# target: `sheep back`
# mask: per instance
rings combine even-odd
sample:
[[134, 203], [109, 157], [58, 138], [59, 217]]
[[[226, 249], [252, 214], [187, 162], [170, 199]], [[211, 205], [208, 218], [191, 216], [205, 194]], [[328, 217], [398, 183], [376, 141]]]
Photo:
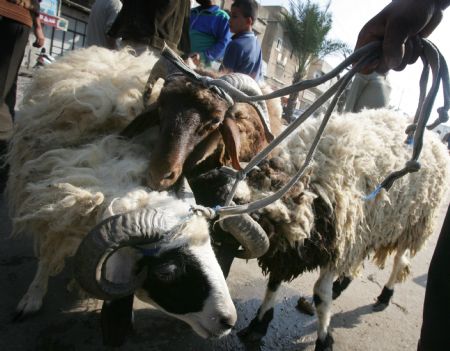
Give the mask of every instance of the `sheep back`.
[[[335, 116], [330, 120], [319, 146], [310, 170], [296, 186], [283, 198], [259, 212], [259, 216], [277, 230], [271, 230], [271, 248], [268, 254], [260, 259], [260, 263], [266, 272], [278, 269], [284, 260], [286, 267], [295, 267], [283, 258], [297, 255], [308, 262], [316, 262], [316, 266], [327, 266], [338, 274], [343, 273], [356, 274], [361, 262], [369, 255], [373, 253], [375, 262], [382, 267], [388, 255], [398, 249], [409, 249], [413, 256], [432, 233], [436, 212], [445, 195], [449, 181], [449, 156], [445, 147], [433, 133], [426, 133], [420, 161], [423, 166], [419, 172], [407, 175], [396, 182], [389, 192], [382, 190], [373, 201], [366, 201], [362, 198], [373, 191], [389, 173], [402, 168], [413, 152], [411, 146], [405, 144], [405, 131], [408, 121], [404, 116], [389, 110], [368, 110], [361, 113]], [[261, 170], [252, 172], [247, 182], [247, 196], [241, 196], [240, 202], [252, 201], [271, 194], [283, 185], [302, 164], [321, 121], [317, 119], [308, 120], [299, 132], [294, 134], [277, 150], [278, 156], [262, 165]], [[292, 272], [284, 273], [283, 277], [290, 279], [301, 273], [296, 267]], [[307, 265], [305, 269], [314, 269], [313, 265]]]
[[155, 58], [149, 52], [136, 57], [125, 50], [117, 52], [95, 47], [73, 52], [38, 72], [25, 97], [13, 135], [9, 152], [10, 174], [7, 186], [7, 196], [13, 224], [13, 234], [30, 233], [35, 240], [37, 254], [40, 258], [51, 262], [52, 275], [62, 270], [65, 257], [73, 255], [85, 234], [101, 220], [112, 215], [144, 207], [150, 204], [162, 204], [173, 202], [173, 195], [166, 192], [156, 192], [142, 186], [149, 155], [148, 149], [141, 143], [136, 143], [120, 138], [118, 134], [143, 108], [142, 91]]

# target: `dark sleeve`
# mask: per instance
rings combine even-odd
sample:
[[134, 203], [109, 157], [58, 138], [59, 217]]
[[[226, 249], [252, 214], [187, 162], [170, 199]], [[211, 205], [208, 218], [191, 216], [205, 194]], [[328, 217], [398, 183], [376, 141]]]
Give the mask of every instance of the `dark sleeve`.
[[183, 1], [183, 2], [185, 6], [184, 11], [184, 16], [183, 27], [181, 36], [180, 41], [178, 45], [178, 49], [182, 52], [186, 54], [190, 53], [191, 51], [190, 38], [189, 34], [190, 26], [190, 1], [186, 0]]
[[228, 44], [223, 60], [223, 66], [227, 69], [234, 71], [238, 68], [238, 65], [240, 61], [241, 52], [239, 45], [232, 41]]
[[31, 3], [31, 7], [33, 8], [29, 9], [37, 15], [40, 13], [40, 2], [42, 1], [38, 0], [32, 0]]
[[450, 4], [450, 0], [436, 0], [436, 2], [441, 9], [443, 10], [447, 8]]

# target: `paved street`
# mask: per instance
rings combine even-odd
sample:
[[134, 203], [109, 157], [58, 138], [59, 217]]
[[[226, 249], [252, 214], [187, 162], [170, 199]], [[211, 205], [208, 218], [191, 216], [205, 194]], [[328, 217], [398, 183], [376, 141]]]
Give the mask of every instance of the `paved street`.
[[[10, 323], [16, 305], [32, 278], [36, 265], [36, 260], [33, 256], [30, 238], [9, 239], [11, 224], [8, 219], [6, 205], [2, 194], [0, 201], [0, 287], [0, 350], [46, 350], [58, 351], [102, 349], [99, 325], [99, 304], [94, 300], [80, 301], [65, 288], [70, 281], [70, 261], [64, 273], [51, 280], [48, 293], [41, 312], [20, 323]], [[385, 351], [414, 350], [420, 327], [422, 306], [426, 281], [426, 272], [436, 240], [435, 234], [425, 249], [421, 251], [413, 261], [412, 278], [397, 288], [391, 305], [383, 312], [371, 313], [371, 305], [388, 276], [388, 270], [380, 271], [367, 263], [361, 278], [354, 282], [333, 305], [332, 327], [336, 344], [335, 350], [350, 351], [362, 350]], [[195, 351], [218, 350], [247, 350], [236, 335], [236, 331], [226, 338], [218, 341], [206, 341], [197, 336], [183, 323], [154, 310], [149, 306], [136, 301], [135, 332], [122, 350], [191, 350]], [[282, 287], [275, 309], [275, 318], [260, 350], [302, 350], [311, 351], [314, 347], [316, 318], [300, 314], [294, 307], [301, 291], [311, 300], [312, 288], [317, 272], [305, 275]], [[228, 280], [232, 296], [237, 307], [239, 317], [236, 330], [240, 330], [249, 323], [258, 307], [263, 295], [265, 282], [255, 262], [235, 261]]]

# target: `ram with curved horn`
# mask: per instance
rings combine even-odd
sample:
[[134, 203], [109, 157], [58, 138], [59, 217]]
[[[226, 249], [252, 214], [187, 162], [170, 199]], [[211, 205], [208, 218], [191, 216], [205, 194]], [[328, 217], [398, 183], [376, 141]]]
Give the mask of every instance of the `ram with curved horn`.
[[[382, 268], [391, 254], [395, 256], [390, 275], [373, 308], [377, 312], [387, 307], [393, 294], [395, 285], [404, 280], [410, 272], [410, 259], [420, 250], [434, 230], [440, 205], [446, 205], [446, 191], [450, 182], [450, 159], [446, 148], [434, 133], [426, 133], [420, 159], [422, 169], [397, 180], [388, 192], [381, 190], [372, 201], [366, 197], [390, 172], [403, 166], [411, 156], [410, 146], [404, 143], [404, 133], [409, 123], [408, 119], [391, 110], [367, 110], [357, 114], [335, 115], [330, 119], [309, 169], [281, 199], [251, 214], [266, 231], [270, 240], [269, 250], [257, 260], [262, 271], [269, 276], [265, 297], [253, 320], [238, 334], [244, 339], [254, 342], [263, 339], [274, 316], [276, 297], [282, 282], [288, 282], [306, 272], [319, 269], [320, 275], [314, 286], [314, 302], [318, 319], [316, 351], [333, 351], [333, 340], [330, 329], [332, 299], [336, 297], [336, 285], [332, 280], [339, 275], [356, 276], [366, 258], [370, 258]], [[256, 201], [272, 195], [290, 180], [302, 166], [323, 120], [319, 118], [306, 121], [299, 130], [278, 146], [276, 156], [261, 162], [258, 169], [252, 170], [245, 181], [241, 182], [234, 199], [238, 205]], [[220, 194], [227, 194], [235, 179], [220, 170], [214, 170], [190, 180], [198, 203], [216, 202]], [[231, 254], [227, 265], [220, 264], [226, 273], [233, 259]], [[227, 244], [232, 238], [224, 236]]]
[[[240, 161], [248, 161], [259, 151], [271, 141], [274, 135], [278, 135], [282, 128], [281, 119], [281, 106], [279, 98], [258, 104], [234, 103], [213, 88], [204, 87], [201, 83], [192, 81], [179, 72], [174, 72], [166, 77], [164, 85], [157, 100], [148, 110], [138, 117], [123, 131], [122, 135], [130, 137], [143, 132], [147, 127], [159, 125], [159, 136], [151, 156], [147, 176], [147, 184], [156, 189], [165, 189], [174, 184], [183, 172], [188, 175], [195, 171], [209, 169], [224, 165], [230, 165], [236, 169], [240, 169]], [[230, 74], [220, 77], [231, 84], [251, 95], [262, 94], [261, 89], [251, 77], [241, 74]], [[213, 77], [213, 72], [200, 71], [203, 75]]]
[[[225, 282], [210, 245], [207, 220], [200, 215], [192, 214], [189, 207], [179, 201], [172, 201], [169, 208], [162, 206], [157, 208], [147, 207], [107, 218], [91, 230], [81, 243], [75, 256], [75, 276], [83, 289], [96, 298], [109, 301], [103, 306], [102, 317], [102, 331], [105, 344], [115, 346], [122, 344], [132, 322], [132, 307], [133, 295], [165, 312], [186, 322], [202, 337], [218, 337], [228, 334], [236, 321], [236, 313]], [[117, 314], [118, 305], [123, 313]], [[123, 307], [128, 301], [128, 307]]]
[[[35, 276], [18, 305], [16, 318], [20, 319], [40, 309], [47, 291], [49, 278], [61, 272], [68, 257], [76, 256], [75, 265], [76, 275], [81, 286], [90, 294], [105, 301], [102, 312], [102, 327], [106, 344], [117, 345], [122, 342], [131, 322], [133, 299], [135, 295], [165, 312], [190, 324], [197, 333], [205, 337], [219, 337], [228, 333], [236, 321], [236, 312], [210, 242], [208, 221], [200, 215], [192, 213], [193, 196], [185, 181], [180, 181], [169, 191], [160, 192], [144, 186], [151, 149], [138, 142], [133, 142], [118, 135], [130, 119], [142, 110], [142, 93], [148, 72], [147, 56], [134, 57], [125, 51], [115, 52], [94, 47], [73, 52], [57, 60], [52, 66], [36, 75], [25, 99], [20, 120], [16, 125], [9, 152], [10, 174], [6, 190], [13, 226], [13, 234], [30, 234], [35, 241], [38, 266]], [[264, 238], [254, 243], [255, 232], [264, 235], [263, 229], [247, 216], [239, 219], [241, 231], [233, 230], [236, 217], [224, 218], [219, 224], [242, 236], [248, 235], [250, 239], [244, 242], [242, 256], [256, 258], [268, 249], [268, 241]]]

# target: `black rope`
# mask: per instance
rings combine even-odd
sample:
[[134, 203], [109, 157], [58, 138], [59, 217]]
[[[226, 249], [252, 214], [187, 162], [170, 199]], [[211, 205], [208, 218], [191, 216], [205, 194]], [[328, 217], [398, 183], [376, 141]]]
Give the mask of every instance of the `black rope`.
[[[301, 176], [311, 160], [324, 129], [338, 99], [354, 74], [364, 66], [378, 58], [381, 53], [381, 42], [372, 42], [357, 50], [330, 72], [316, 79], [301, 81], [289, 86], [264, 95], [250, 96], [240, 91], [224, 80], [201, 76], [185, 65], [183, 61], [168, 47], [164, 48], [162, 55], [172, 63], [190, 79], [201, 83], [206, 87], [214, 87], [225, 96], [237, 102], [252, 102], [275, 98], [287, 95], [320, 85], [333, 78], [350, 65], [357, 62], [351, 70], [321, 96], [264, 149], [250, 161], [244, 169], [238, 172], [227, 168], [227, 172], [234, 176], [236, 181], [227, 202], [230, 203], [238, 184], [239, 180], [243, 180], [248, 172], [254, 167], [334, 94], [333, 100], [328, 108], [315, 139], [308, 153], [305, 163], [291, 181], [276, 193], [263, 200], [276, 201], [275, 197], [288, 190]], [[406, 132], [408, 136], [406, 142], [413, 145], [413, 152], [412, 157], [405, 165], [403, 169], [390, 173], [372, 193], [365, 197], [366, 200], [375, 198], [381, 189], [389, 190], [397, 179], [409, 173], [420, 171], [421, 166], [418, 161], [423, 145], [423, 140], [425, 128], [431, 129], [449, 120], [448, 111], [450, 107], [450, 91], [448, 67], [443, 56], [435, 46], [428, 40], [422, 39], [424, 52], [421, 56], [424, 66], [420, 80], [420, 93], [418, 106], [414, 119], [414, 123], [407, 128]], [[434, 123], [426, 127], [441, 81], [443, 86], [444, 98], [444, 106], [438, 109], [439, 117]], [[217, 210], [224, 214], [234, 214], [254, 211], [263, 201], [261, 200], [254, 203], [231, 208], [227, 207]], [[427, 95], [426, 91], [430, 68], [433, 74], [433, 83]], [[264, 202], [267, 207], [267, 201]]]

